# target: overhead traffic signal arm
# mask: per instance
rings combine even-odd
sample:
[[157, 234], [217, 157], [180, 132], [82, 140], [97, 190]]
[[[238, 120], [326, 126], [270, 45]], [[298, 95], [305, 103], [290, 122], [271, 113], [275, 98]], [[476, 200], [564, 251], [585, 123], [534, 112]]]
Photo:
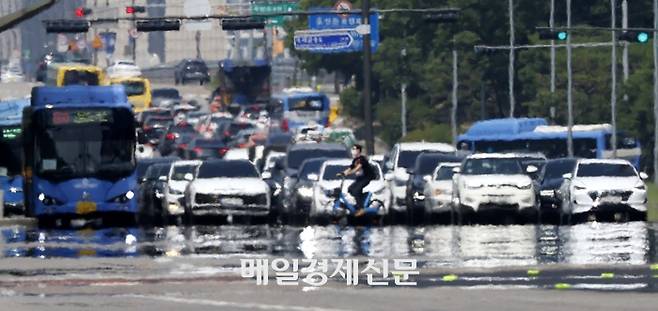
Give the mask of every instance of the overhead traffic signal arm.
[[83, 20], [48, 20], [43, 22], [45, 26], [47, 33], [86, 33], [89, 29], [90, 25], [89, 21]]
[[144, 20], [136, 22], [136, 27], [137, 31], [144, 32], [167, 31], [178, 31], [181, 25], [181, 21], [176, 19], [177, 20]]
[[618, 40], [623, 41], [631, 42], [644, 43], [648, 42], [651, 37], [649, 32], [643, 31], [634, 31], [628, 30], [622, 32], [618, 34]]
[[249, 30], [252, 29], [264, 29], [266, 24], [265, 19], [261, 18], [257, 18], [251, 17], [253, 18], [239, 18], [221, 19], [221, 26], [224, 31]]
[[567, 31], [557, 31], [546, 29], [540, 29], [539, 32], [539, 38], [543, 40], [557, 40], [562, 41], [567, 39], [568, 35]]

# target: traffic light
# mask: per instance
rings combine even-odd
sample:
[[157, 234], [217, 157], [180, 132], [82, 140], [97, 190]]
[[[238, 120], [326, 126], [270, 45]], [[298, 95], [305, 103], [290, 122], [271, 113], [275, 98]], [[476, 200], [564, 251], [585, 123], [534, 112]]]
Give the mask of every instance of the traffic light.
[[265, 19], [259, 18], [234, 18], [232, 19], [222, 19], [221, 22], [222, 29], [226, 31], [242, 30], [259, 29], [265, 29]]
[[83, 7], [77, 7], [75, 10], [75, 15], [78, 17], [83, 17], [92, 14], [92, 9]]
[[142, 21], [136, 21], [136, 27], [137, 31], [144, 32], [167, 31], [179, 31], [181, 23], [180, 20], [144, 20]]
[[84, 33], [88, 31], [90, 26], [90, 22], [83, 20], [49, 20], [44, 22], [47, 33]]
[[546, 29], [543, 29], [539, 31], [539, 38], [543, 40], [556, 40], [563, 41], [567, 39], [568, 35], [569, 34], [565, 31], [554, 31]]
[[650, 36], [648, 32], [640, 31], [624, 31], [618, 35], [618, 39], [621, 41], [644, 43], [648, 42], [650, 38]]
[[126, 14], [132, 14], [141, 13], [145, 13], [146, 9], [144, 6], [126, 6], [125, 9]]
[[459, 15], [458, 11], [454, 10], [450, 10], [450, 11], [431, 13], [425, 15], [424, 18], [425, 21], [431, 23], [451, 23], [457, 21]]

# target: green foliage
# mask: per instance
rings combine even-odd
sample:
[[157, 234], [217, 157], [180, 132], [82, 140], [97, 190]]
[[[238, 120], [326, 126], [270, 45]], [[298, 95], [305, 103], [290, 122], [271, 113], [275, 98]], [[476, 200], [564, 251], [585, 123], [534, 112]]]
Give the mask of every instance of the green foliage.
[[[452, 74], [452, 48], [457, 49], [459, 56], [458, 121], [462, 124], [469, 124], [481, 118], [482, 99], [486, 118], [509, 117], [508, 74], [508, 52], [502, 51], [489, 56], [474, 53], [473, 44], [509, 45], [509, 28], [506, 1], [453, 0], [372, 0], [373, 8], [406, 8], [457, 7], [462, 9], [459, 21], [454, 24], [435, 24], [424, 22], [422, 15], [384, 14], [380, 20], [380, 47], [373, 57], [373, 99], [376, 134], [389, 143], [400, 140], [400, 83], [408, 83], [408, 135], [405, 139], [433, 139], [449, 141], [450, 132], [441, 129], [448, 128], [451, 104]], [[551, 106], [557, 111], [553, 123], [566, 124], [566, 48], [556, 48], [556, 93], [550, 93], [550, 49], [517, 50], [515, 66], [515, 82], [516, 116], [550, 117]], [[653, 146], [653, 63], [650, 43], [629, 45], [630, 77], [624, 84], [621, 72], [621, 49], [618, 49], [618, 124], [621, 130], [639, 138], [643, 147], [643, 165], [649, 165]], [[610, 69], [610, 47], [573, 48], [573, 91], [575, 123], [610, 123], [610, 105], [611, 84]], [[347, 114], [357, 117], [363, 116], [360, 93], [362, 64], [360, 53], [336, 55], [300, 54], [306, 68], [312, 72], [322, 69], [357, 77], [357, 90], [347, 88], [341, 98]], [[535, 27], [548, 25], [550, 1], [516, 1], [515, 3], [515, 35], [517, 44], [546, 44], [550, 42], [539, 39]], [[572, 6], [574, 25], [610, 26], [610, 3], [606, 1], [573, 1]], [[652, 0], [638, 0], [628, 4], [633, 27], [648, 27], [652, 25]], [[606, 32], [577, 32], [569, 34], [573, 43], [592, 42], [609, 42], [610, 34]], [[302, 8], [333, 5], [334, 0], [301, 0]], [[566, 21], [564, 3], [556, 2], [556, 25], [564, 25]], [[306, 19], [300, 19], [288, 26], [290, 31], [306, 28]], [[408, 53], [403, 58], [400, 52], [404, 47]], [[355, 1], [355, 9], [360, 6], [360, 1]]]

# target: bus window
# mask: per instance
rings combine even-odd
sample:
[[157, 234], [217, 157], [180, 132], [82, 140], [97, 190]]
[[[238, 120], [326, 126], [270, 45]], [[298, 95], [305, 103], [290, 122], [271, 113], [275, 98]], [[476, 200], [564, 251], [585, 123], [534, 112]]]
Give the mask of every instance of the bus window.
[[144, 94], [145, 90], [145, 86], [143, 82], [141, 81], [124, 81], [120, 84], [124, 85], [127, 97], [128, 96], [135, 96]]
[[298, 98], [294, 99], [294, 98], [289, 99], [289, 111], [321, 111], [325, 109], [323, 99], [320, 97], [309, 97], [307, 98]]
[[98, 74], [90, 71], [74, 70], [69, 70], [64, 73], [63, 85], [78, 85], [99, 86], [99, 79]]

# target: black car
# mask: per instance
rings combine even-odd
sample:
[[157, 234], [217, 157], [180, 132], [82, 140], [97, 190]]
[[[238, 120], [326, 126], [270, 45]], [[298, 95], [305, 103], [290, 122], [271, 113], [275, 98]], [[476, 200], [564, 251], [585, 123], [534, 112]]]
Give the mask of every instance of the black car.
[[[296, 179], [297, 181], [293, 187], [294, 191], [291, 197], [291, 205], [294, 212], [293, 215], [301, 216], [305, 220], [307, 215], [309, 214], [313, 199], [313, 189], [320, 173], [321, 168], [324, 162], [330, 158], [322, 157], [324, 158], [316, 158], [305, 160], [300, 167]], [[314, 174], [316, 178], [312, 178]]]
[[218, 139], [210, 139], [196, 138], [189, 143], [184, 151], [183, 158], [191, 160], [197, 160], [195, 159], [204, 160], [213, 158], [218, 159], [223, 158], [226, 153], [229, 149], [223, 141]]
[[418, 156], [412, 169], [408, 169], [409, 177], [406, 189], [406, 203], [408, 215], [408, 220], [414, 223], [418, 223], [423, 220], [424, 204], [424, 189], [428, 179], [427, 176], [431, 176], [436, 167], [443, 163], [450, 163], [461, 162], [464, 158], [443, 153], [436, 153], [426, 152], [428, 153], [423, 153]]
[[158, 148], [159, 151], [162, 156], [166, 156], [172, 154], [177, 150], [177, 146], [181, 144], [186, 144], [185, 140], [191, 136], [196, 136], [197, 133], [192, 125], [188, 123], [180, 123], [175, 125], [171, 125], [167, 130], [164, 135], [164, 139], [161, 139]]
[[207, 65], [203, 60], [195, 59], [185, 59], [180, 62], [175, 68], [175, 84], [185, 84], [189, 81], [198, 81], [202, 85], [209, 82], [210, 78]]
[[290, 204], [293, 193], [294, 187], [297, 181], [297, 173], [303, 162], [309, 159], [325, 157], [328, 158], [350, 158], [350, 153], [346, 146], [341, 144], [311, 143], [299, 144], [291, 145], [287, 150], [284, 167], [285, 176], [283, 182], [283, 200], [285, 213], [293, 212], [292, 211]]
[[545, 165], [543, 170], [539, 178], [539, 191], [540, 209], [543, 220], [557, 219], [561, 205], [561, 199], [558, 192], [564, 180], [563, 175], [567, 173], [571, 173], [574, 169], [578, 160], [574, 158], [564, 158], [560, 159], [549, 160]]
[[152, 107], [173, 107], [181, 104], [182, 98], [178, 90], [173, 88], [158, 88], [152, 90]]
[[155, 146], [159, 144], [166, 131], [170, 126], [173, 122], [173, 118], [170, 116], [150, 116], [145, 120], [143, 126], [137, 130], [141, 135], [142, 139], [141, 143], [147, 143], [151, 144]]
[[146, 171], [140, 182], [141, 182], [138, 200], [141, 208], [140, 215], [142, 219], [153, 219], [153, 216], [161, 214], [162, 200], [164, 196], [164, 192], [167, 182], [167, 177], [172, 164], [170, 161], [166, 163], [158, 163], [150, 166]]

